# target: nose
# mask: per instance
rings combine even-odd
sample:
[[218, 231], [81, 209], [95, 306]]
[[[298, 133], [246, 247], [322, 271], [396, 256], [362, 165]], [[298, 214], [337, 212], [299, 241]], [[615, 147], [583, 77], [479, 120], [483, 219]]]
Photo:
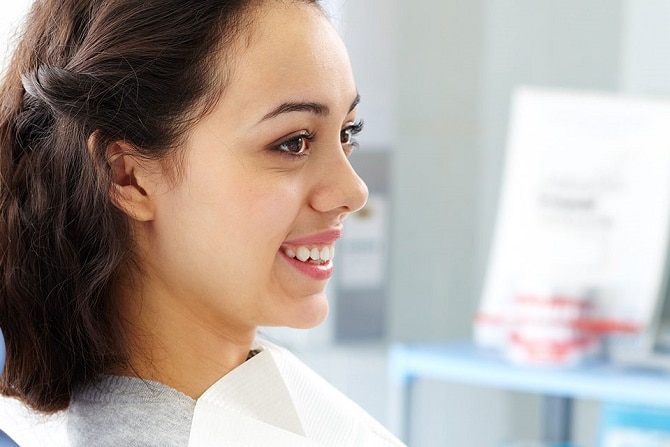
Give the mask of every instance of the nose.
[[320, 168], [316, 185], [310, 197], [310, 204], [313, 209], [321, 213], [336, 212], [343, 217], [362, 208], [366, 203], [368, 196], [368, 187], [355, 171], [345, 153], [339, 148], [333, 155], [323, 159]]

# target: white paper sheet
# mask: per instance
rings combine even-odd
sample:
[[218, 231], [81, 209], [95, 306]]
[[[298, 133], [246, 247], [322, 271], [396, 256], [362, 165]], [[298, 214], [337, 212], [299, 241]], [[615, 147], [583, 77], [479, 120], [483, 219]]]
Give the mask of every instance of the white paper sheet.
[[[498, 322], [507, 319], [513, 297], [527, 290], [545, 290], [549, 293], [588, 293], [595, 303], [598, 318], [634, 323], [644, 328], [651, 320], [657, 300], [663, 286], [670, 220], [670, 101], [632, 98], [611, 95], [524, 88], [515, 95], [497, 223], [480, 310], [480, 321]], [[490, 325], [477, 323], [474, 337], [485, 345], [502, 345], [504, 333], [490, 332]]]

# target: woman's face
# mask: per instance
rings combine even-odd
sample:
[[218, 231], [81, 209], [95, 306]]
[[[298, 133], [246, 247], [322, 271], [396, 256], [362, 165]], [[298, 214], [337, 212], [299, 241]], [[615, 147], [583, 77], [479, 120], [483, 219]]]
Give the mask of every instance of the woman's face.
[[261, 325], [282, 325], [305, 328], [321, 323], [328, 310], [324, 289], [332, 271], [333, 247], [348, 214], [361, 208], [367, 199], [367, 188], [348, 162], [357, 123], [356, 113], [357, 93], [345, 47], [328, 21], [316, 7], [299, 3], [267, 2], [259, 13], [249, 40], [243, 40], [233, 58], [233, 71], [223, 96], [213, 111], [194, 127], [185, 146], [182, 175], [176, 185], [164, 178], [154, 200], [154, 218], [150, 225], [147, 268], [150, 290], [161, 299], [160, 306], [170, 306], [178, 314], [219, 330], [246, 330]]

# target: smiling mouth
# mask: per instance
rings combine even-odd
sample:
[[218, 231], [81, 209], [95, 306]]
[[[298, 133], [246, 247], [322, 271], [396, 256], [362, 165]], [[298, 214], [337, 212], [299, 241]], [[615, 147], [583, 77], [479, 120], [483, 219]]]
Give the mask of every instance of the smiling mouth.
[[290, 248], [283, 248], [283, 253], [288, 257], [302, 262], [307, 264], [324, 265], [328, 263], [333, 259], [335, 250], [334, 249], [334, 245], [324, 245], [320, 246], [302, 246]]

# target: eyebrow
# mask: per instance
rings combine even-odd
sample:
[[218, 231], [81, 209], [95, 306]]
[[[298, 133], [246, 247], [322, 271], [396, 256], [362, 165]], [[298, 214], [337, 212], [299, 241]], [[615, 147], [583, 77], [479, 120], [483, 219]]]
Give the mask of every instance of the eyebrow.
[[[330, 112], [329, 107], [325, 104], [313, 102], [287, 102], [280, 105], [270, 112], [263, 116], [263, 117], [259, 122], [274, 118], [280, 115], [293, 112], [306, 112], [321, 116], [327, 116]], [[350, 113], [360, 102], [360, 94], [357, 94], [349, 109]]]

